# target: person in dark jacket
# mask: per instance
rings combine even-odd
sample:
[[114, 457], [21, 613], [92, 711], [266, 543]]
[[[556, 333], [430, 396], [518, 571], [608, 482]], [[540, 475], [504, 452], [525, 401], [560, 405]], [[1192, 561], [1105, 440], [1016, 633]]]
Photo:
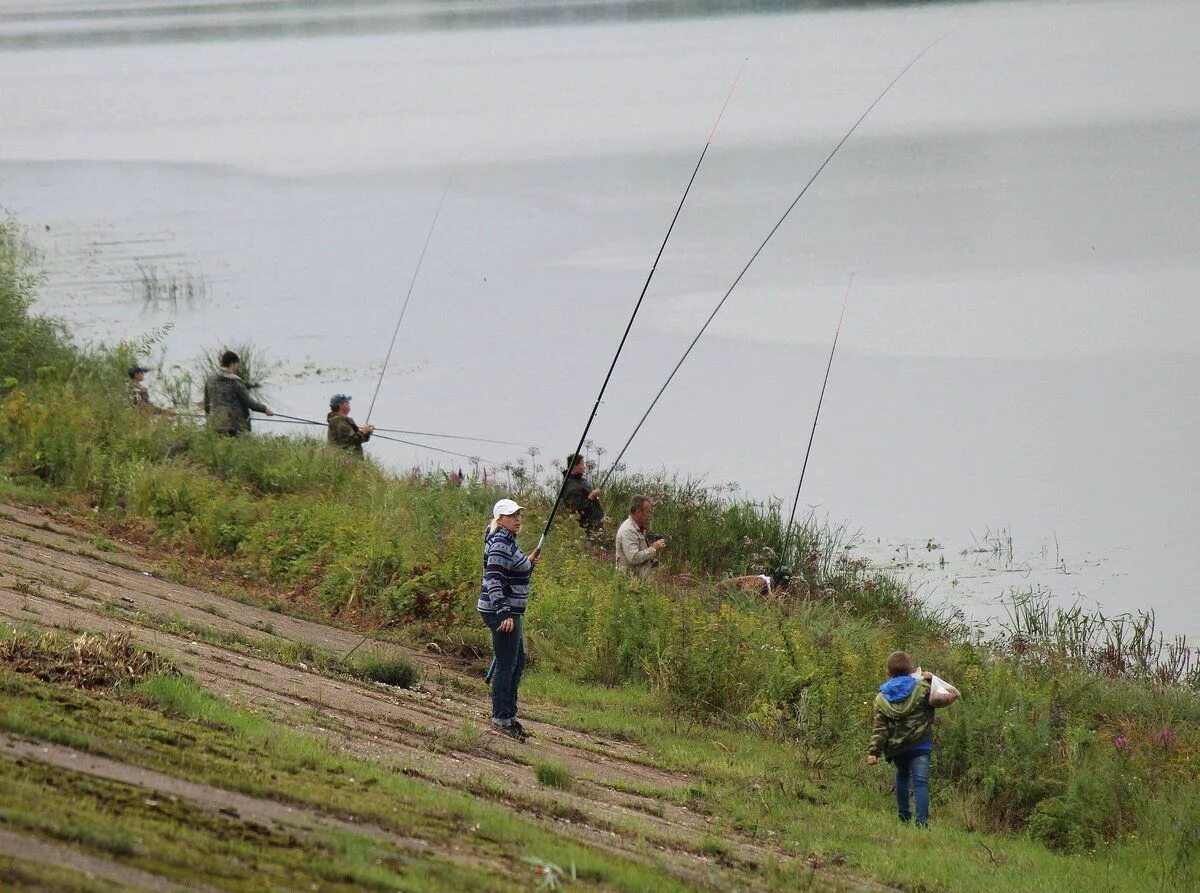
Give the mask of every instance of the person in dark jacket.
[[371, 425], [358, 426], [349, 415], [352, 397], [342, 394], [335, 394], [330, 401], [330, 411], [327, 417], [328, 428], [327, 439], [328, 444], [356, 453], [360, 457], [364, 456], [363, 444], [369, 440], [374, 429]]
[[578, 454], [571, 454], [567, 459], [566, 481], [563, 492], [563, 502], [574, 514], [590, 539], [599, 532], [604, 518], [604, 510], [599, 500], [601, 491], [593, 487], [585, 475], [585, 462], [583, 457]]
[[510, 499], [501, 499], [494, 505], [492, 520], [486, 531], [483, 554], [484, 566], [480, 597], [477, 604], [481, 617], [491, 631], [494, 654], [492, 677], [492, 710], [491, 731], [523, 742], [527, 735], [517, 718], [519, 685], [526, 662], [522, 621], [530, 591], [532, 574], [539, 561], [537, 552], [527, 557], [518, 546], [516, 538], [522, 527], [522, 506]]
[[229, 436], [234, 436], [251, 431], [250, 410], [270, 416], [274, 414], [270, 408], [252, 398], [246, 384], [238, 374], [240, 360], [235, 352], [226, 350], [221, 358], [219, 371], [208, 379], [205, 385], [203, 407], [210, 423], [219, 433]]
[[901, 650], [889, 655], [887, 666], [889, 679], [880, 686], [874, 702], [874, 724], [868, 751], [867, 765], [875, 765], [880, 755], [894, 764], [898, 813], [902, 822], [911, 822], [910, 791], [915, 802], [916, 826], [923, 827], [928, 824], [929, 798], [928, 788], [935, 706], [930, 703], [932, 673], [925, 672], [918, 678], [909, 655]]

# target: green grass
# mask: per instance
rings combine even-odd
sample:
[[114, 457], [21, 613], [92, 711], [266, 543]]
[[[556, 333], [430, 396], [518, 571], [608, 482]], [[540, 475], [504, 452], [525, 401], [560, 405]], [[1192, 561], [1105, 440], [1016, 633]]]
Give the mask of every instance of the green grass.
[[[1079, 615], [1050, 615], [1034, 602], [1019, 606], [1009, 635], [978, 645], [950, 619], [925, 610], [904, 586], [845, 556], [838, 529], [800, 528], [787, 555], [778, 555], [785, 535], [774, 509], [685, 480], [616, 475], [605, 496], [611, 509], [637, 489], [658, 499], [654, 527], [671, 541], [665, 573], [689, 572], [690, 585], [632, 585], [592, 552], [569, 517], [555, 529], [539, 566], [525, 626], [532, 663], [526, 687], [556, 718], [647, 749], [649, 761], [698, 775], [688, 808], [702, 808], [737, 834], [774, 834], [798, 852], [885, 880], [915, 884], [924, 877], [903, 851], [911, 844], [892, 824], [886, 772], [862, 766], [872, 698], [889, 651], [901, 648], [961, 687], [963, 700], [942, 714], [937, 727], [935, 814], [961, 864], [962, 889], [981, 886], [989, 872], [1022, 890], [1043, 881], [1102, 884], [1116, 854], [1166, 886], [1193, 877], [1200, 820], [1200, 662], [1153, 634], [1152, 623], [1100, 623]], [[527, 506], [527, 545], [548, 512], [556, 474], [530, 459], [509, 471], [505, 485], [448, 487], [439, 475], [391, 475], [369, 462], [350, 462], [318, 443], [284, 437], [220, 438], [186, 423], [136, 414], [128, 404], [121, 370], [133, 357], [133, 346], [90, 352], [73, 347], [58, 327], [27, 313], [37, 287], [11, 224], [0, 228], [0, 453], [1, 491], [98, 507], [97, 523], [139, 526], [169, 552], [188, 555], [191, 572], [206, 561], [234, 578], [246, 598], [368, 629], [384, 627], [455, 656], [486, 656], [490, 642], [474, 611], [481, 529], [494, 498], [510, 494]], [[769, 603], [716, 585], [723, 576], [767, 569], [789, 563], [798, 581], [793, 599]], [[1013, 858], [1002, 867], [988, 857], [976, 873], [970, 835], [981, 833]], [[817, 807], [828, 812], [816, 825], [807, 813]]]
[[[535, 714], [543, 700], [554, 705], [556, 721], [593, 735], [613, 738], [634, 725], [654, 764], [693, 775], [690, 787], [671, 792], [623, 785], [630, 792], [655, 797], [710, 815], [729, 832], [785, 846], [801, 860], [809, 859], [826, 869], [851, 870], [905, 888], [933, 890], [1056, 890], [1073, 891], [1133, 889], [1150, 881], [1156, 889], [1187, 890], [1199, 866], [1184, 837], [1162, 816], [1156, 835], [1101, 845], [1086, 856], [1060, 856], [1024, 836], [990, 834], [962, 829], [963, 797], [939, 779], [936, 753], [932, 781], [934, 829], [928, 833], [906, 828], [896, 822], [888, 768], [867, 769], [857, 753], [841, 760], [836, 753], [808, 750], [793, 743], [767, 741], [750, 730], [686, 724], [663, 712], [649, 692], [635, 686], [613, 688], [575, 683], [557, 676], [535, 672], [526, 687]], [[715, 833], [699, 842], [699, 849], [721, 859], [726, 852], [725, 835]], [[1170, 846], [1169, 857], [1158, 850]]]
[[[157, 677], [140, 684], [133, 695], [140, 703], [103, 698], [43, 683], [0, 669], [0, 697], [7, 706], [0, 714], [0, 729], [17, 735], [62, 743], [167, 773], [250, 794], [313, 807], [329, 814], [355, 816], [403, 834], [455, 845], [490, 860], [522, 854], [578, 866], [581, 879], [623, 890], [681, 890], [685, 887], [657, 869], [597, 851], [546, 830], [495, 803], [409, 777], [404, 766], [392, 767], [343, 756], [329, 742], [281, 725], [278, 718], [237, 709], [184, 676]], [[469, 878], [427, 887], [436, 890], [492, 889], [488, 884], [473, 886]], [[493, 799], [503, 800], [513, 793], [498, 785]], [[62, 819], [55, 806], [47, 821]], [[512, 877], [494, 888], [511, 889]], [[83, 821], [72, 812], [64, 813], [77, 824]], [[83, 822], [79, 827], [112, 827]], [[537, 809], [552, 805], [534, 800]]]
[[68, 869], [46, 865], [15, 857], [0, 855], [0, 889], [19, 890], [23, 893], [115, 893], [122, 888], [117, 883], [87, 876]]
[[149, 797], [138, 788], [86, 775], [71, 773], [29, 760], [20, 765], [0, 755], [0, 819], [10, 828], [71, 845], [87, 852], [182, 881], [208, 880], [226, 890], [301, 889], [318, 880], [328, 890], [444, 890], [460, 884], [459, 889], [504, 889], [485, 873], [429, 857], [415, 865], [389, 846], [360, 837], [327, 831], [314, 835], [272, 829], [255, 822], [237, 820], [179, 799]]
[[574, 779], [567, 767], [560, 764], [549, 762], [538, 762], [534, 764], [535, 775], [539, 784], [548, 787], [563, 790], [571, 790], [574, 786]]
[[402, 688], [411, 688], [420, 680], [420, 674], [416, 667], [408, 660], [400, 657], [384, 657], [373, 655], [365, 655], [356, 659], [352, 665], [352, 671], [362, 678]]

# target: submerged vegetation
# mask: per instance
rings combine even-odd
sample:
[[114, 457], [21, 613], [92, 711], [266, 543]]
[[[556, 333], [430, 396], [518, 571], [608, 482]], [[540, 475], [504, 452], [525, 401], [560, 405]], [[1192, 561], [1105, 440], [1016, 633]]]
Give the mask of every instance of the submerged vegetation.
[[[548, 698], [571, 687], [579, 704], [626, 696], [672, 725], [710, 728], [713, 742], [734, 733], [743, 752], [728, 755], [729, 764], [759, 765], [755, 748], [787, 748], [793, 759], [777, 790], [761, 791], [762, 814], [733, 816], [737, 828], [772, 821], [794, 831], [811, 791], [866, 791], [887, 814], [883, 774], [863, 767], [873, 694], [890, 651], [903, 648], [961, 688], [962, 701], [940, 715], [933, 768], [934, 820], [969, 831], [1027, 835], [1051, 851], [1097, 854], [1124, 841], [1124, 858], [1141, 859], [1164, 887], [1200, 883], [1200, 663], [1185, 643], [1156, 635], [1151, 618], [1114, 620], [1055, 610], [1035, 593], [1015, 602], [1007, 629], [993, 641], [980, 643], [953, 619], [921, 605], [904, 586], [848, 556], [835, 532], [804, 524], [785, 556], [777, 506], [752, 503], [694, 482], [617, 474], [605, 495], [610, 514], [620, 514], [632, 491], [649, 493], [658, 503], [653, 525], [671, 544], [658, 582], [638, 585], [615, 573], [605, 553], [588, 545], [569, 515], [557, 524], [538, 571], [527, 623], [532, 690]], [[188, 422], [138, 413], [125, 397], [122, 369], [132, 360], [128, 350], [81, 351], [57, 325], [27, 313], [37, 283], [23, 260], [15, 226], [0, 228], [0, 466], [9, 495], [60, 500], [96, 509], [102, 521], [237, 574], [290, 609], [372, 629], [387, 627], [420, 643], [476, 658], [488, 652], [485, 631], [475, 614], [482, 524], [498, 495], [513, 495], [528, 507], [528, 530], [537, 531], [549, 508], [558, 474], [527, 463], [511, 468], [503, 489], [474, 478], [457, 487], [440, 474], [394, 474], [299, 437], [222, 438]], [[769, 600], [718, 585], [726, 576], [767, 571], [783, 562], [796, 579], [788, 595]], [[602, 721], [608, 735], [638, 740], [640, 711], [609, 710]], [[362, 675], [396, 685], [411, 684], [407, 667], [357, 665]], [[562, 789], [574, 781], [562, 766], [538, 766], [541, 784]], [[165, 700], [173, 683], [156, 683], [147, 693]]]

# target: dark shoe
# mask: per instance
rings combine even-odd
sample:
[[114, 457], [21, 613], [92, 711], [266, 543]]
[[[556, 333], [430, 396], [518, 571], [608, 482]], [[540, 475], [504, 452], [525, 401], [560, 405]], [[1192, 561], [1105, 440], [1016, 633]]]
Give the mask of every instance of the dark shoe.
[[502, 726], [493, 725], [490, 730], [492, 734], [506, 736], [521, 743], [525, 741], [527, 736], [525, 735], [524, 730], [515, 722], [511, 724]]

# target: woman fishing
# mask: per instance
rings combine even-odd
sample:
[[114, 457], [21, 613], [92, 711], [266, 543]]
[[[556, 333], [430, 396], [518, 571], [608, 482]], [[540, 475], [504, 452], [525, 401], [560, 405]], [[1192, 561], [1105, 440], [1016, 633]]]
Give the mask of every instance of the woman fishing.
[[478, 609], [484, 622], [491, 631], [494, 656], [492, 683], [492, 710], [491, 731], [522, 741], [528, 736], [517, 719], [518, 686], [526, 663], [523, 635], [522, 620], [531, 587], [531, 576], [539, 560], [538, 552], [527, 557], [518, 546], [516, 537], [522, 528], [522, 506], [510, 499], [501, 499], [495, 504], [485, 538], [483, 575]]

